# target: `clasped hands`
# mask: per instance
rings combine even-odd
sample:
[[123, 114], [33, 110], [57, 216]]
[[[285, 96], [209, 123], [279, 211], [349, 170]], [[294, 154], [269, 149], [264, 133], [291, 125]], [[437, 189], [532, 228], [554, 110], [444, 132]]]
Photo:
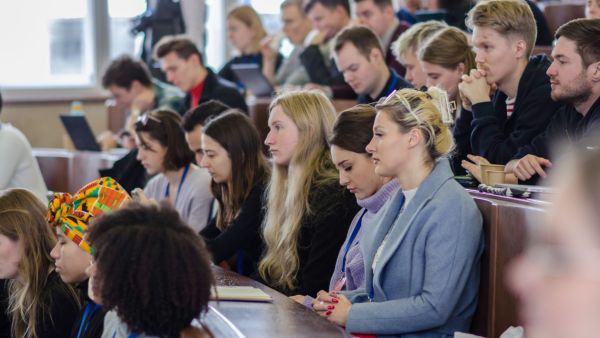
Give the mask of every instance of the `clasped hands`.
[[329, 292], [323, 290], [319, 291], [315, 300], [313, 300], [312, 305], [313, 310], [317, 312], [321, 316], [325, 317], [330, 321], [341, 326], [345, 326], [348, 318], [348, 314], [352, 305], [352, 304], [345, 296], [334, 291], [330, 292]]
[[490, 94], [492, 90], [495, 90], [495, 86], [488, 85], [486, 78], [486, 73], [484, 70], [476, 69], [472, 69], [469, 74], [462, 75], [461, 82], [458, 86], [463, 108], [470, 111], [472, 106], [472, 105], [483, 102], [490, 102]]

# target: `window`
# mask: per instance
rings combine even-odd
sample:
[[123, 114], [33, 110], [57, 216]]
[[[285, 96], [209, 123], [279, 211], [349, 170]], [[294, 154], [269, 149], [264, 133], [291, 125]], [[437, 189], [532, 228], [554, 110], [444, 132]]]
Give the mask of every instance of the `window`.
[[52, 1], [34, 0], [0, 1], [0, 43], [3, 47], [0, 56], [0, 85], [7, 87], [31, 87], [77, 85], [90, 85], [93, 81], [93, 74], [94, 56], [91, 36], [92, 30], [90, 10], [86, 1], [76, 0], [56, 0]]
[[[0, 56], [0, 85], [5, 89], [16, 89], [97, 88], [102, 66], [108, 64], [110, 58], [126, 53], [133, 54], [137, 53], [136, 44], [140, 46], [141, 37], [134, 36], [130, 33], [132, 17], [143, 13], [146, 7], [145, 0], [56, 0], [50, 1], [38, 0], [0, 1], [0, 43], [3, 47]], [[108, 46], [110, 51], [107, 55], [102, 53], [102, 46]], [[107, 29], [100, 23], [108, 20]], [[107, 8], [102, 12], [98, 12], [97, 8]], [[100, 7], [95, 1], [103, 1]]]

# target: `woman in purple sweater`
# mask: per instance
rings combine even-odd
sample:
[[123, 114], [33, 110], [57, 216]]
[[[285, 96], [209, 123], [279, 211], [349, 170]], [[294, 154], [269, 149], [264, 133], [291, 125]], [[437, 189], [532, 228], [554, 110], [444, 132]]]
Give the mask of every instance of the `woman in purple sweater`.
[[[363, 285], [364, 271], [363, 259], [358, 246], [363, 229], [372, 225], [376, 219], [381, 208], [385, 203], [399, 188], [398, 182], [392, 178], [378, 176], [374, 170], [375, 166], [365, 148], [373, 136], [372, 129], [376, 113], [375, 109], [369, 105], [358, 105], [340, 113], [337, 118], [334, 125], [332, 135], [329, 140], [331, 154], [333, 161], [339, 172], [340, 183], [356, 196], [358, 205], [362, 207], [352, 221], [345, 241], [341, 248], [337, 258], [335, 269], [330, 281], [329, 291], [354, 290]], [[292, 299], [310, 308], [313, 298], [309, 295], [294, 295]]]

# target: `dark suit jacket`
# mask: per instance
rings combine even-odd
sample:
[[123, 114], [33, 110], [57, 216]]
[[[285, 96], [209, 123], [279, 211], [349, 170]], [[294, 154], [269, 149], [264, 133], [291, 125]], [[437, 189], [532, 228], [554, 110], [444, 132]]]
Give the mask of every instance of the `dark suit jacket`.
[[[209, 68], [207, 68], [208, 73], [205, 82], [201, 97], [199, 101], [199, 105], [210, 100], [218, 100], [232, 108], [237, 108], [247, 113], [248, 109], [244, 97], [238, 90], [235, 84], [222, 78], [217, 75]], [[179, 112], [182, 116], [186, 111], [190, 109], [191, 100], [191, 96], [188, 92], [180, 105]]]

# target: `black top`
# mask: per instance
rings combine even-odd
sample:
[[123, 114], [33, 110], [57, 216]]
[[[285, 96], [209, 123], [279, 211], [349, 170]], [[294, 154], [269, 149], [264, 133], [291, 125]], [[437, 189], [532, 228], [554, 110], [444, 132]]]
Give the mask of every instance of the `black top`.
[[339, 250], [345, 240], [348, 229], [354, 216], [359, 209], [354, 195], [350, 193], [335, 180], [327, 184], [312, 190], [309, 196], [310, 214], [306, 214], [302, 222], [298, 243], [299, 269], [296, 279], [298, 284], [295, 290], [280, 290], [289, 295], [299, 294], [304, 295], [314, 295], [320, 290], [328, 290], [329, 282], [334, 269]]
[[553, 118], [544, 132], [534, 138], [530, 144], [520, 148], [514, 159], [521, 158], [528, 154], [532, 154], [538, 156], [546, 158], [551, 158], [551, 149], [553, 145], [563, 142], [575, 143], [589, 135], [600, 131], [600, 98], [598, 98], [592, 106], [585, 116], [575, 110], [574, 106], [570, 104], [562, 107]]
[[[100, 306], [94, 303], [88, 296], [87, 289], [88, 291], [88, 279], [84, 282], [80, 283], [77, 287], [81, 293], [81, 296], [84, 301], [84, 306], [79, 313], [73, 326], [70, 337], [73, 338], [98, 338], [102, 336], [105, 313]], [[77, 336], [81, 330], [81, 336]], [[82, 319], [85, 315], [85, 320]]]
[[263, 242], [261, 238], [260, 230], [264, 215], [264, 201], [263, 197], [264, 193], [265, 185], [261, 183], [256, 185], [252, 190], [244, 202], [237, 217], [222, 231], [217, 228], [215, 218], [199, 233], [205, 238], [207, 246], [213, 257], [213, 262], [217, 264], [232, 257], [241, 249], [244, 257], [244, 264], [242, 273], [245, 275], [252, 275], [256, 272], [258, 263], [263, 249]]
[[[234, 57], [222, 67], [218, 74], [222, 78], [237, 84], [238, 87], [243, 89], [245, 87], [238, 78], [231, 68], [232, 65], [237, 64], [258, 64], [260, 69], [262, 70], [263, 60], [261, 53], [257, 53], [251, 54], [242, 55]], [[275, 66], [275, 72], [278, 69], [283, 61], [283, 56], [279, 53], [277, 53], [276, 65]]]
[[[512, 115], [507, 118], [506, 107], [507, 95], [498, 90], [494, 95], [491, 101], [479, 103], [472, 106], [472, 117], [468, 115], [469, 111], [463, 110], [459, 119], [472, 119], [470, 137], [470, 144], [474, 153], [485, 158], [494, 164], [505, 164], [513, 158], [520, 147], [529, 144], [534, 137], [543, 132], [554, 115], [562, 105], [552, 100], [550, 96], [550, 81], [546, 73], [551, 61], [544, 55], [538, 55], [531, 58], [519, 81], [516, 99]], [[457, 121], [457, 124], [467, 128], [468, 124]]]
[[473, 114], [469, 111], [465, 111], [462, 107], [458, 107], [458, 113], [453, 130], [453, 135], [455, 142], [455, 149], [451, 156], [451, 160], [450, 162], [455, 175], [466, 175], [466, 169], [462, 168], [461, 161], [467, 159], [467, 154], [473, 154], [470, 138], [471, 136], [471, 125], [473, 118]]
[[525, 0], [531, 9], [536, 23], [537, 30], [536, 45], [551, 46], [553, 41], [553, 37], [549, 29], [547, 22], [543, 13], [540, 9], [537, 4], [530, 0]]
[[311, 82], [319, 85], [331, 87], [335, 99], [356, 99], [356, 94], [349, 85], [345, 82], [343, 73], [339, 71], [334, 61], [332, 60], [326, 61], [321, 53], [319, 45], [309, 45], [300, 55], [300, 59], [302, 64], [306, 70]]
[[[207, 68], [207, 75], [205, 79], [204, 87], [198, 104], [201, 104], [210, 100], [218, 100], [232, 108], [237, 108], [245, 112], [249, 112], [244, 98], [235, 85], [235, 84], [216, 75], [210, 68]], [[179, 108], [179, 113], [182, 115], [190, 109], [191, 95], [187, 93]]]
[[[44, 308], [50, 309], [48, 313], [39, 315], [37, 327], [38, 337], [43, 338], [69, 337], [72, 328], [80, 310], [77, 300], [57, 273], [53, 271], [48, 277], [47, 282], [41, 297], [41, 302]], [[49, 312], [50, 316], [47, 315]]]
[[406, 88], [412, 88], [412, 85], [401, 76], [396, 73], [396, 71], [388, 67], [390, 72], [390, 76], [387, 81], [383, 89], [376, 98], [372, 98], [369, 94], [359, 95], [357, 101], [360, 104], [364, 104], [375, 103], [382, 98], [385, 98], [395, 90]]

